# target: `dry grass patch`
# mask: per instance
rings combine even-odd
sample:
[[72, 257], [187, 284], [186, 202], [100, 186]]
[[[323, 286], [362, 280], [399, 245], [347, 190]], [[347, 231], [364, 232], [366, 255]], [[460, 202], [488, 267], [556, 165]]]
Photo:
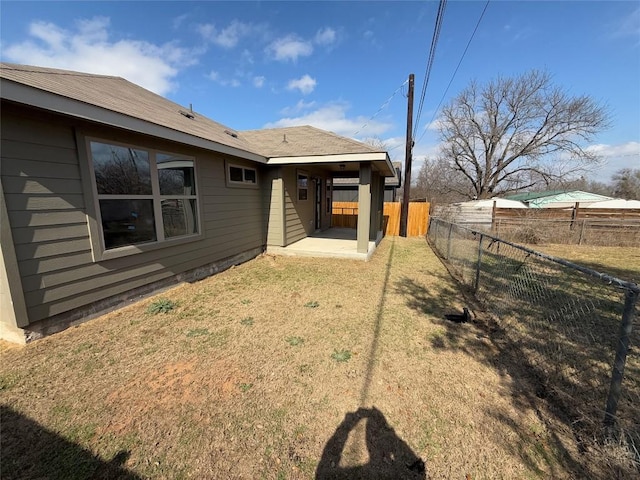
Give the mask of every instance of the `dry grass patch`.
[[[8, 478], [63, 478], [50, 474], [58, 468], [68, 478], [104, 478], [118, 474], [144, 478], [242, 478], [293, 479], [360, 476], [364, 478], [383, 473], [393, 478], [423, 478], [418, 459], [425, 461], [428, 478], [570, 478], [580, 470], [580, 456], [559, 430], [563, 425], [526, 393], [527, 384], [511, 376], [479, 310], [474, 323], [456, 324], [444, 320], [444, 314], [460, 312], [468, 302], [422, 239], [386, 238], [370, 262], [264, 256], [202, 281], [186, 284], [22, 348], [3, 346], [0, 368], [0, 399], [3, 405], [2, 466]], [[161, 299], [176, 303], [169, 312], [150, 314], [148, 307]], [[46, 454], [62, 448], [69, 455]]]
[[640, 283], [640, 249], [635, 247], [592, 246], [586, 245], [570, 245], [551, 244], [547, 245], [536, 245], [530, 248], [580, 264], [597, 271], [619, 277], [620, 279], [636, 283]]

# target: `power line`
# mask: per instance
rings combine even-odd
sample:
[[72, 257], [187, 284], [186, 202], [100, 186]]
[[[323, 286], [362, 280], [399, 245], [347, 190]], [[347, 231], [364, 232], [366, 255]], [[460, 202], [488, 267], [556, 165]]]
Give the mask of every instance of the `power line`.
[[415, 126], [412, 135], [414, 139], [418, 128], [423, 107], [426, 91], [435, 57], [435, 53], [440, 33], [445, 11], [447, 0], [440, 0], [436, 17], [430, 50], [427, 63], [418, 109], [417, 110]]
[[[469, 39], [460, 59], [450, 80], [437, 106], [434, 111], [434, 113], [427, 125], [431, 124], [435, 118], [442, 103], [459, 69], [464, 58], [473, 39], [484, 16], [490, 2], [490, 0], [487, 0], [483, 10]], [[427, 129], [426, 128], [416, 143], [419, 143], [422, 139], [426, 133]]]
[[374, 114], [374, 115], [369, 118], [353, 135], [354, 137], [362, 130], [388, 105], [393, 98], [408, 82], [408, 80], [405, 80], [393, 93], [379, 108]]

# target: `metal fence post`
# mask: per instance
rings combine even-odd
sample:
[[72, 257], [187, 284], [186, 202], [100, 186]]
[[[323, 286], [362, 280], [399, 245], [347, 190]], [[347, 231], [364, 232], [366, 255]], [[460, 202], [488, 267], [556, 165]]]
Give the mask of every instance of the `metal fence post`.
[[606, 403], [604, 423], [606, 427], [613, 427], [615, 421], [618, 403], [622, 388], [622, 383], [627, 354], [629, 347], [629, 338], [632, 330], [634, 311], [640, 292], [632, 290], [627, 290], [619, 334], [618, 344], [611, 376], [611, 382]]
[[447, 261], [450, 257], [451, 251], [451, 239], [452, 235], [453, 223], [451, 223], [449, 227], [448, 237], [447, 242], [447, 253], [446, 257]]
[[480, 233], [480, 237], [478, 245], [478, 256], [476, 270], [474, 290], [474, 293], [477, 293], [479, 288], [480, 274], [482, 262], [483, 252], [483, 247], [484, 235]]

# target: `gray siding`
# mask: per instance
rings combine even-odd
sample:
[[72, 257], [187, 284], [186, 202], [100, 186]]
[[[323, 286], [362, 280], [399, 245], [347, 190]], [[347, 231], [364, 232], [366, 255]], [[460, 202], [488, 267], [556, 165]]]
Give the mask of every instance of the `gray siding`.
[[[16, 107], [3, 105], [1, 138], [2, 144], [1, 174], [29, 320], [33, 322], [105, 299], [125, 292], [243, 252], [264, 246], [266, 237], [261, 188], [228, 188], [225, 181], [225, 157], [212, 153], [159, 140], [86, 124], [77, 126], [60, 117], [19, 111]], [[86, 215], [93, 216], [95, 212], [87, 211], [75, 140], [75, 127], [80, 127], [86, 135], [107, 140], [116, 140], [148, 148], [156, 148], [196, 157], [201, 214], [202, 239], [109, 260], [93, 262]], [[233, 163], [256, 166], [234, 158]]]
[[266, 244], [273, 246], [284, 246], [284, 218], [283, 214], [284, 208], [283, 204], [284, 200], [283, 181], [280, 177], [280, 168], [273, 168], [265, 172], [263, 180], [265, 219], [265, 223], [264, 227], [267, 231]]
[[304, 238], [313, 231], [313, 190], [309, 184], [308, 197], [307, 201], [298, 201], [297, 196], [297, 173], [298, 169], [294, 167], [284, 167], [282, 171], [284, 186], [285, 234], [285, 246]]
[[[334, 185], [333, 196], [333, 200], [337, 202], [358, 202], [358, 194], [357, 185], [348, 187], [339, 185]], [[384, 202], [396, 202], [396, 187], [385, 187], [384, 194]]]
[[[316, 200], [315, 183], [311, 178], [316, 177], [322, 179], [322, 184], [320, 212], [321, 229], [326, 229], [330, 227], [331, 217], [326, 211], [326, 183], [331, 174], [319, 167], [311, 166], [305, 167], [289, 166], [281, 168], [284, 191], [285, 233], [285, 246], [312, 234], [315, 230], [315, 214]], [[299, 170], [306, 172], [310, 177], [307, 201], [297, 201], [297, 174]]]

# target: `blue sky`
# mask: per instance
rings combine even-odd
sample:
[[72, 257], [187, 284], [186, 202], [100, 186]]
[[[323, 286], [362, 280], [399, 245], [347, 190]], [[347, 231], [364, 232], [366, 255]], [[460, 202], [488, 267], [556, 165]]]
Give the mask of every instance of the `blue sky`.
[[[403, 160], [406, 123], [406, 80], [410, 72], [416, 75], [416, 109], [422, 86], [438, 2], [1, 2], [0, 56], [6, 61], [122, 76], [172, 100], [237, 130], [308, 124], [361, 140], [374, 137], [386, 142], [393, 159]], [[608, 162], [590, 175], [605, 182], [614, 171], [623, 167], [640, 168], [640, 5], [637, 1], [607, 2], [491, 1], [468, 51], [446, 95], [445, 91], [487, 1], [448, 1], [433, 68], [416, 137], [416, 170], [424, 156], [438, 153], [437, 131], [429, 127], [437, 115], [436, 107], [456, 95], [473, 79], [483, 82], [500, 75], [516, 75], [533, 68], [547, 70], [558, 84], [574, 94], [587, 94], [609, 106], [613, 127], [599, 135], [589, 147], [601, 153]]]

